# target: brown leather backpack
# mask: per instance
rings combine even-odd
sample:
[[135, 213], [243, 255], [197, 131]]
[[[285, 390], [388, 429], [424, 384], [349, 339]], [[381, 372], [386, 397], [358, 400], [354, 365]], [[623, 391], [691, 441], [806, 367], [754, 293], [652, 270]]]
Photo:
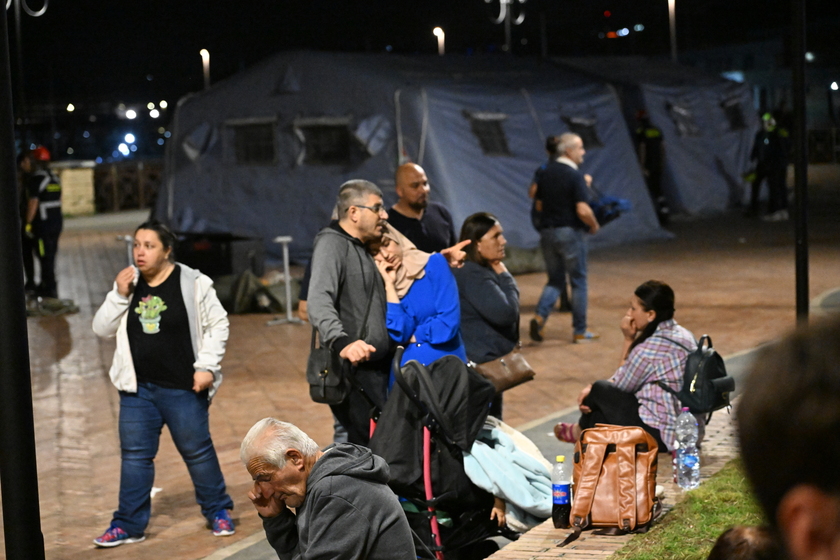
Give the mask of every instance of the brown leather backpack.
[[570, 522], [574, 531], [560, 546], [564, 546], [577, 538], [582, 530], [590, 528], [600, 528], [595, 534], [621, 534], [631, 532], [646, 532], [661, 510], [661, 504], [655, 494], [658, 454], [658, 446], [653, 437], [640, 427], [629, 427], [599, 424], [595, 427], [583, 431], [575, 447], [573, 501], [570, 518]]

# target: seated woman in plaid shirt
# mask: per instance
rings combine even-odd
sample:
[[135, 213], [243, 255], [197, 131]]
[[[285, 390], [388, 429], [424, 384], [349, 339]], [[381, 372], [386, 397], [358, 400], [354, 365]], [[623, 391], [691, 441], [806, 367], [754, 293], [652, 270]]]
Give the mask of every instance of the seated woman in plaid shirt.
[[581, 431], [599, 423], [641, 427], [651, 434], [658, 443], [660, 452], [669, 450], [675, 440], [675, 425], [681, 406], [676, 397], [662, 389], [656, 382], [661, 381], [676, 391], [680, 389], [688, 353], [681, 345], [693, 349], [697, 344], [693, 334], [674, 320], [674, 292], [668, 285], [660, 281], [650, 280], [639, 286], [634, 292], [629, 309], [621, 321], [621, 329], [624, 336], [624, 348], [620, 366], [610, 379], [598, 381], [584, 388], [577, 399], [582, 414], [578, 424], [558, 423], [554, 429], [556, 437], [562, 441], [573, 443], [579, 438]]

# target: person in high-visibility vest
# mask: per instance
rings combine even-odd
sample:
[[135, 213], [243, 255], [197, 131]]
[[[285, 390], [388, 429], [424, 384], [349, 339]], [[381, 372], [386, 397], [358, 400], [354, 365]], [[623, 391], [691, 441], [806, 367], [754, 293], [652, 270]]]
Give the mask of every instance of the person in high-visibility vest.
[[35, 291], [38, 296], [57, 298], [57, 283], [55, 273], [55, 262], [59, 239], [63, 225], [61, 206], [61, 183], [57, 176], [46, 166], [50, 159], [50, 153], [46, 148], [40, 146], [29, 152], [32, 171], [27, 178], [25, 187], [28, 200], [25, 229], [27, 237], [31, 234], [36, 244], [36, 251], [40, 258], [41, 270], [41, 280]]

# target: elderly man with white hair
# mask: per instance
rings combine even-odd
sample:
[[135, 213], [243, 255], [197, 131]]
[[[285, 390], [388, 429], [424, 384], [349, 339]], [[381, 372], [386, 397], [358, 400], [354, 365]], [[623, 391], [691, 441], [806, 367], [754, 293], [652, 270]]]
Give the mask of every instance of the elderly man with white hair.
[[333, 444], [321, 451], [313, 440], [294, 425], [271, 418], [264, 418], [252, 427], [241, 444], [240, 457], [255, 483], [248, 495], [262, 519], [267, 539], [282, 560], [303, 559], [325, 559], [412, 560], [416, 558], [411, 531], [397, 497], [388, 486], [389, 469], [385, 461], [364, 447], [348, 443]]

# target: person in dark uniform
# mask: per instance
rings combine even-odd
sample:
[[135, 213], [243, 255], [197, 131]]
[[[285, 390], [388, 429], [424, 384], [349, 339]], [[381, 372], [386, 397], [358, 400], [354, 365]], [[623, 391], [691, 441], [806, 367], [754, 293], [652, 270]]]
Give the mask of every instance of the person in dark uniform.
[[636, 149], [649, 192], [661, 225], [666, 225], [669, 215], [669, 209], [663, 193], [661, 184], [664, 161], [664, 148], [662, 132], [652, 124], [646, 111], [639, 110], [636, 117], [639, 124], [635, 134]]
[[25, 290], [28, 295], [34, 294], [37, 286], [35, 281], [34, 268], [34, 253], [37, 248], [32, 231], [31, 224], [27, 229], [27, 221], [29, 202], [26, 187], [32, 173], [32, 161], [28, 151], [24, 151], [18, 157], [17, 161], [20, 172], [19, 183], [19, 214], [21, 222], [21, 233], [22, 251], [25, 280]]
[[61, 205], [61, 184], [59, 178], [46, 166], [50, 159], [50, 152], [40, 145], [29, 153], [32, 170], [26, 182], [26, 192], [28, 199], [25, 232], [33, 234], [36, 243], [41, 266], [41, 281], [36, 290], [37, 295], [43, 297], [57, 298], [57, 283], [55, 273], [55, 262], [59, 239], [63, 225]]
[[456, 238], [451, 214], [443, 205], [429, 200], [430, 187], [428, 179], [422, 167], [413, 163], [405, 163], [398, 168], [396, 174], [396, 190], [399, 200], [388, 212], [389, 216], [388, 221], [391, 225], [411, 241], [419, 250], [429, 253], [439, 252], [456, 244]]
[[769, 197], [768, 213], [761, 219], [769, 221], [784, 221], [789, 218], [786, 179], [789, 149], [789, 139], [787, 130], [777, 126], [776, 119], [769, 113], [765, 113], [762, 117], [762, 128], [756, 135], [751, 155], [751, 160], [756, 162], [755, 173], [751, 187], [751, 195], [750, 214], [756, 217], [759, 213], [759, 198], [762, 182], [766, 179], [768, 185]]

